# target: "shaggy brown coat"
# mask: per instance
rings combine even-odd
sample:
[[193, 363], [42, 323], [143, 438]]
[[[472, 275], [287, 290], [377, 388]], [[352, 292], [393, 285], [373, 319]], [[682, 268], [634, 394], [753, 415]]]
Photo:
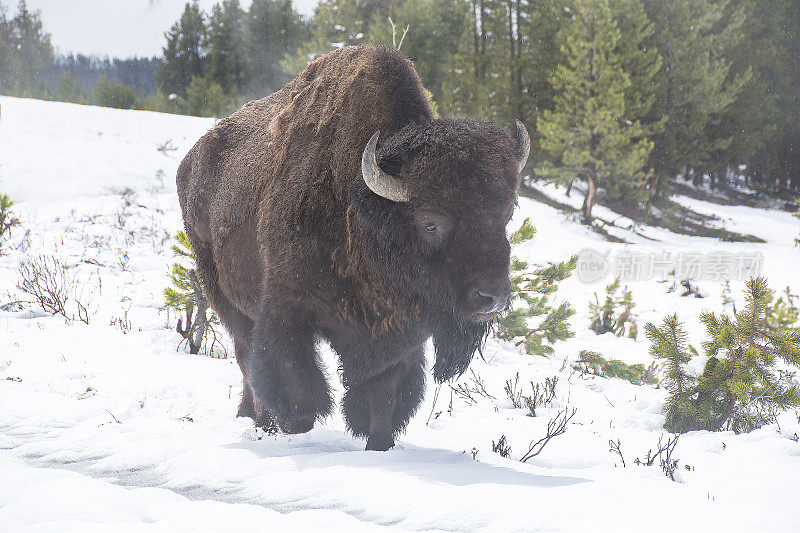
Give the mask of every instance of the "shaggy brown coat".
[[[519, 146], [504, 127], [464, 120], [434, 119], [426, 94], [412, 64], [402, 54], [387, 48], [345, 47], [311, 62], [302, 73], [272, 96], [248, 103], [200, 139], [179, 166], [177, 185], [187, 233], [197, 255], [198, 269], [212, 305], [234, 338], [246, 389], [239, 412], [262, 423], [272, 414], [285, 432], [308, 431], [316, 418], [330, 413], [330, 390], [315, 353], [316, 338], [326, 338], [339, 355], [346, 392], [343, 404], [347, 424], [356, 435], [368, 436], [368, 448], [387, 449], [416, 409], [424, 391], [424, 343], [433, 334], [437, 354], [434, 375], [440, 381], [464, 370], [486, 331], [485, 294], [507, 294], [509, 249], [504, 230], [517, 197]], [[368, 190], [361, 175], [361, 155], [368, 140], [379, 129], [378, 164], [411, 190], [410, 202], [392, 202]]]

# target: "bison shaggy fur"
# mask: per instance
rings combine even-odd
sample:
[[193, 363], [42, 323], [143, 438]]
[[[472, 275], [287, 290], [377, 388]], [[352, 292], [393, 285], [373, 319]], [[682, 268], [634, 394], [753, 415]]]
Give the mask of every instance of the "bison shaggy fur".
[[[516, 203], [520, 168], [528, 154], [525, 143], [503, 126], [463, 119], [435, 118], [425, 91], [411, 62], [397, 51], [383, 47], [345, 47], [312, 61], [298, 76], [273, 95], [249, 103], [219, 123], [196, 143], [178, 168], [177, 187], [186, 230], [196, 254], [199, 274], [212, 306], [232, 336], [245, 387], [238, 415], [251, 417], [261, 426], [274, 419], [285, 433], [305, 432], [333, 410], [330, 388], [316, 350], [319, 340], [326, 339], [340, 359], [339, 373], [345, 388], [342, 406], [347, 425], [355, 435], [367, 438], [367, 449], [388, 450], [420, 404], [425, 388], [425, 344], [432, 337], [435, 357], [432, 374], [439, 383], [463, 372], [484, 339], [490, 320], [505, 307], [511, 287], [508, 279], [510, 248], [504, 231]], [[403, 201], [378, 195], [367, 183], [361, 161], [370, 138], [379, 131], [377, 148], [373, 153], [382, 176], [408, 191]]]

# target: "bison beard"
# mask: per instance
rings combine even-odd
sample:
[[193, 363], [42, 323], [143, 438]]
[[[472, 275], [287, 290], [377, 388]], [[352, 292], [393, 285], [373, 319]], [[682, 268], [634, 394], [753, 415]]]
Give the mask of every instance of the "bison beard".
[[440, 383], [464, 373], [468, 367], [475, 352], [481, 350], [484, 342], [490, 330], [490, 323], [477, 323], [461, 322], [456, 319], [441, 321], [437, 330], [433, 336], [435, 352], [435, 361], [433, 369], [433, 375], [435, 380]]
[[345, 392], [341, 406], [350, 431], [367, 439], [367, 449], [387, 450], [410, 420], [424, 396], [427, 340], [432, 337], [435, 349], [434, 377], [439, 383], [464, 372], [486, 336], [491, 318], [504, 309], [510, 289], [508, 277], [510, 247], [504, 231], [515, 204], [521, 169], [527, 157], [529, 138], [520, 123], [515, 138], [503, 126], [460, 119], [435, 119], [413, 64], [398, 52], [387, 48], [345, 47], [316, 60], [276, 94], [250, 103], [217, 125], [194, 146], [178, 168], [177, 187], [186, 229], [196, 254], [199, 274], [212, 306], [234, 338], [244, 389], [239, 414], [266, 426], [274, 418], [285, 433], [305, 432], [333, 409], [329, 384], [315, 347], [320, 339], [326, 339], [338, 356]]

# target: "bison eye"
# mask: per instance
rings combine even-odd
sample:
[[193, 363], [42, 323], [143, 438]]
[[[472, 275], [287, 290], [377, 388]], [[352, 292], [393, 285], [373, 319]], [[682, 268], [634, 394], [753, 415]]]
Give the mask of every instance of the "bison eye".
[[422, 241], [427, 244], [429, 250], [436, 249], [444, 245], [453, 227], [453, 223], [449, 216], [440, 213], [428, 212], [418, 213], [415, 218], [418, 234]]

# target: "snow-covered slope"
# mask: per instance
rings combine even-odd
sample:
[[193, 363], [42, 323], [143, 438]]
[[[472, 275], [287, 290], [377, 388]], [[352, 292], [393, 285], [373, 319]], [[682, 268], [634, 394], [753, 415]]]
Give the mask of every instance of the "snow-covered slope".
[[[123, 58], [135, 56], [146, 57], [160, 55], [164, 42], [163, 34], [178, 20], [187, 0], [27, 0], [28, 8], [40, 10], [46, 31], [52, 34], [52, 43], [63, 53], [71, 52]], [[312, 14], [319, 0], [296, 0], [292, 3], [298, 11], [306, 16]], [[220, 0], [200, 0], [198, 5], [207, 12]], [[252, 0], [240, 0], [240, 5], [245, 9], [249, 8]], [[5, 1], [6, 5], [13, 11], [16, 5], [15, 1]]]
[[[570, 369], [580, 349], [593, 349], [630, 363], [649, 362], [647, 341], [588, 332], [587, 304], [602, 284], [586, 285], [567, 279], [557, 297], [573, 302], [575, 339], [557, 345], [554, 357], [528, 357], [512, 344], [492, 339], [459, 383], [474, 386], [474, 375], [484, 381], [487, 394], [469, 403], [444, 386], [435, 400], [432, 384], [422, 407], [394, 449], [384, 453], [363, 452], [364, 442], [348, 436], [339, 412], [300, 436], [267, 436], [235, 416], [242, 379], [234, 360], [194, 356], [176, 350], [175, 318], [159, 310], [171, 258], [167, 238], [181, 226], [174, 184], [176, 165], [212, 120], [0, 97], [0, 190], [15, 198], [22, 223], [0, 261], [0, 305], [22, 297], [17, 289], [19, 261], [43, 254], [57, 256], [77, 277], [91, 320], [68, 324], [31, 306], [0, 312], [0, 531], [82, 531], [377, 530], [386, 528], [440, 531], [666, 531], [670, 530], [795, 531], [800, 503], [800, 446], [793, 437], [800, 431], [796, 413], [784, 413], [777, 424], [746, 434], [695, 432], [681, 437], [674, 456], [679, 462], [678, 482], [669, 481], [658, 468], [634, 465], [662, 436], [664, 390], [582, 375]], [[563, 259], [585, 247], [604, 253], [672, 251], [764, 253], [763, 269], [775, 289], [794, 282], [798, 251], [791, 245], [797, 222], [784, 213], [677, 200], [716, 213], [728, 227], [760, 236], [767, 244], [722, 243], [646, 227], [623, 235], [634, 244], [608, 244], [553, 208], [522, 198], [512, 226], [530, 216], [538, 230], [537, 237], [514, 251], [536, 265]], [[666, 284], [652, 280], [631, 283], [640, 326], [677, 310], [698, 346], [702, 335], [697, 317], [703, 309], [721, 309], [720, 282], [700, 282], [707, 299], [688, 299], [666, 291]], [[559, 376], [556, 401], [530, 418], [508, 400], [502, 388], [518, 371], [521, 385]], [[578, 409], [565, 434], [552, 440], [541, 454], [524, 464], [518, 461], [530, 444], [544, 435], [548, 420], [567, 404]], [[334, 354], [321, 348], [336, 394], [341, 394]], [[507, 459], [492, 452], [492, 444], [505, 434], [512, 451]], [[620, 441], [626, 467], [609, 450], [609, 440]], [[740, 293], [742, 282], [733, 282], [734, 296]]]

